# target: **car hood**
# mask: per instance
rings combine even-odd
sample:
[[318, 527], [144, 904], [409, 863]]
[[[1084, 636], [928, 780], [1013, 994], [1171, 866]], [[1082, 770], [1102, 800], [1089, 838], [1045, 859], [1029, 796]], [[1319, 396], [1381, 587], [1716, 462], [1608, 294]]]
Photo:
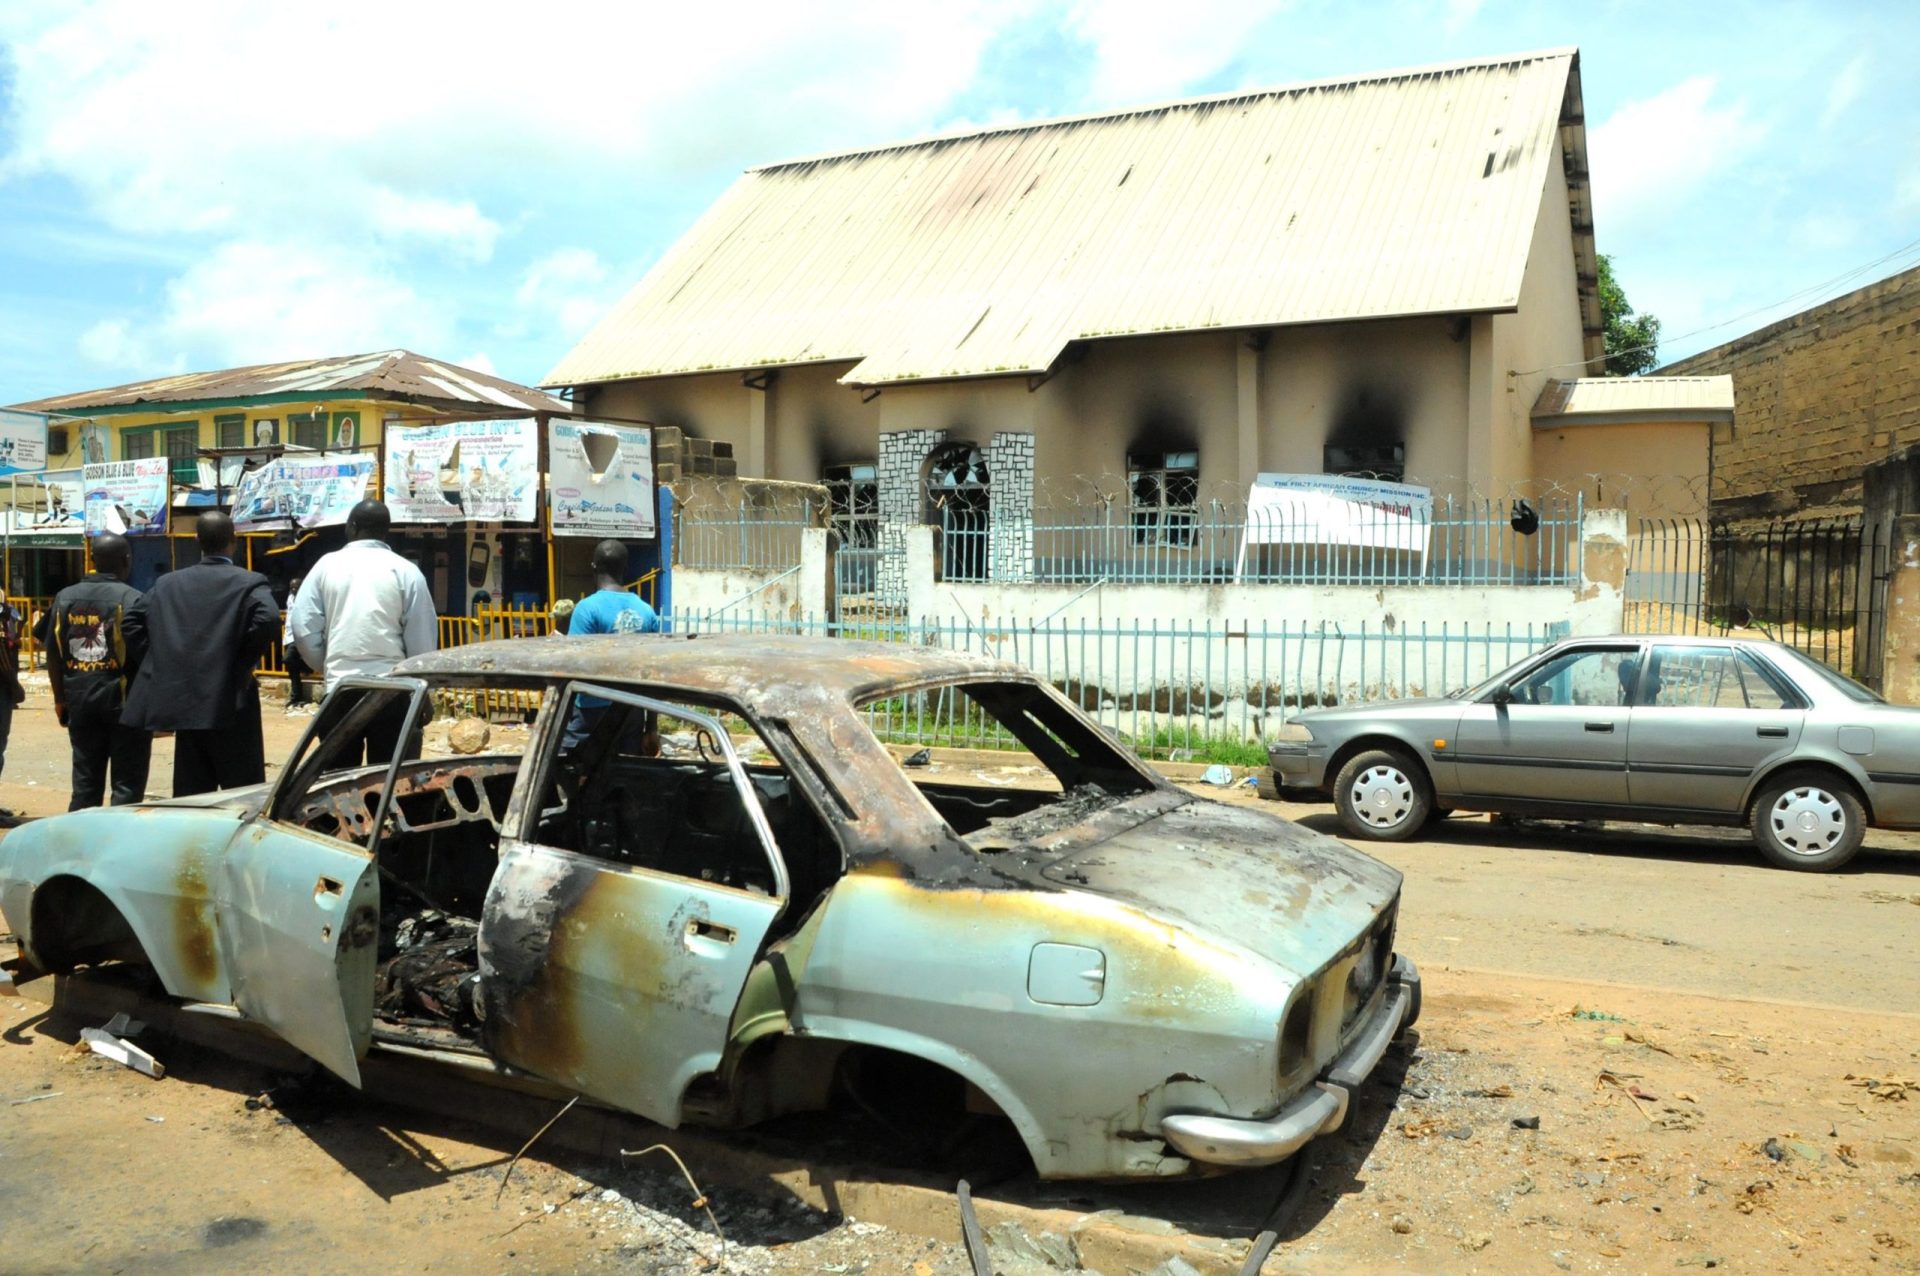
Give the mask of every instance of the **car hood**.
[[1398, 899], [1402, 878], [1398, 871], [1333, 839], [1265, 813], [1200, 798], [1113, 832], [1082, 825], [1087, 838], [1048, 863], [1041, 874], [1054, 883], [1116, 899], [1266, 958], [1299, 980], [1317, 972], [1365, 932]]
[[1383, 716], [1404, 713], [1418, 713], [1449, 706], [1460, 708], [1467, 701], [1449, 697], [1419, 697], [1397, 700], [1313, 708], [1303, 710], [1291, 716], [1289, 720], [1311, 725], [1314, 721], [1353, 715]]
[[257, 814], [265, 805], [271, 791], [270, 782], [258, 785], [215, 791], [178, 798], [149, 801], [141, 805], [162, 808], [234, 808], [246, 816]]

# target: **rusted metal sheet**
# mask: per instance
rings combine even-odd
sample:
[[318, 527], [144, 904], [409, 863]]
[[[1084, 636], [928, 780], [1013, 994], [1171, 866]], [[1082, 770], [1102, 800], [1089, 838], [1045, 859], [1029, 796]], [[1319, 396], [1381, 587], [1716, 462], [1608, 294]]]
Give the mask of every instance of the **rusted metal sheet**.
[[[1566, 167], [1575, 254], [1584, 276], [1594, 271], [1577, 51], [1561, 49], [1251, 91], [880, 147], [766, 166], [743, 175], [641, 283], [544, 378], [549, 385], [853, 360], [841, 381], [854, 385], [1047, 372], [1071, 341], [1148, 333], [1513, 310], [1553, 167]], [[1584, 282], [1581, 303], [1590, 328], [1600, 321], [1594, 287]]]
[[572, 405], [540, 391], [487, 374], [399, 349], [359, 355], [260, 365], [175, 375], [114, 387], [72, 393], [21, 405], [25, 410], [77, 416], [108, 408], [229, 401], [269, 395], [310, 394], [320, 399], [356, 395], [370, 399], [416, 403], [463, 415], [572, 414]]

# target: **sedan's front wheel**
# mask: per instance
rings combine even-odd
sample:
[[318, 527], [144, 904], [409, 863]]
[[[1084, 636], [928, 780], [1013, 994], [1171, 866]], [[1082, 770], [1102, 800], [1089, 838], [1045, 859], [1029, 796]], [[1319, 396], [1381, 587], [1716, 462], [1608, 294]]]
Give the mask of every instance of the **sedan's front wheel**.
[[1365, 751], [1348, 760], [1337, 775], [1334, 792], [1336, 810], [1342, 826], [1351, 835], [1365, 839], [1396, 841], [1409, 839], [1421, 831], [1433, 806], [1433, 790], [1424, 770], [1399, 752], [1382, 749]]
[[1749, 815], [1753, 836], [1764, 857], [1775, 866], [1802, 871], [1830, 871], [1852, 859], [1864, 840], [1866, 821], [1863, 803], [1848, 785], [1818, 773], [1799, 773], [1770, 780], [1756, 797]]

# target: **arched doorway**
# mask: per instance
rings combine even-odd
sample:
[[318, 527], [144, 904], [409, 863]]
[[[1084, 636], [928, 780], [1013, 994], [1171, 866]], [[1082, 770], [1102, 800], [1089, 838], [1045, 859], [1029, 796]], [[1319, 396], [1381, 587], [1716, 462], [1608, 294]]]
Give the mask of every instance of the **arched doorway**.
[[929, 454], [925, 471], [925, 489], [929, 523], [941, 528], [943, 575], [948, 580], [979, 581], [987, 580], [991, 513], [990, 477], [984, 453], [973, 443], [953, 442], [940, 445]]

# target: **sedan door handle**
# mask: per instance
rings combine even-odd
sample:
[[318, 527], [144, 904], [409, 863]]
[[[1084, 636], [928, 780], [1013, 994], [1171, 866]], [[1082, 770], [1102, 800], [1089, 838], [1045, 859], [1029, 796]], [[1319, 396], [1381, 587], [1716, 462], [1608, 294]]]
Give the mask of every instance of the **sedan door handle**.
[[1764, 738], [1786, 738], [1789, 734], [1787, 727], [1758, 727], [1757, 736]]
[[1610, 722], [1589, 721], [1585, 725], [1585, 731], [1596, 733], [1612, 733], [1614, 729], [1614, 723]]

